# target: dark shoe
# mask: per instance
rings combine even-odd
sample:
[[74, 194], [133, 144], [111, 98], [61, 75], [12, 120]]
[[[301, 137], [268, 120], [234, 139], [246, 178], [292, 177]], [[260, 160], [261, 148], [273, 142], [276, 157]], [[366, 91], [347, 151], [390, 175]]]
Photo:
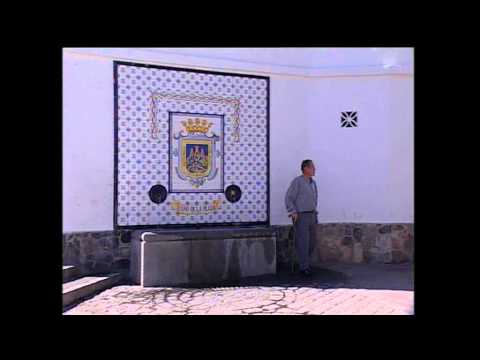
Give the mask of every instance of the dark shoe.
[[309, 277], [313, 274], [312, 273], [310, 269], [304, 269], [306, 270], [302, 270], [301, 269], [300, 274], [304, 276]]

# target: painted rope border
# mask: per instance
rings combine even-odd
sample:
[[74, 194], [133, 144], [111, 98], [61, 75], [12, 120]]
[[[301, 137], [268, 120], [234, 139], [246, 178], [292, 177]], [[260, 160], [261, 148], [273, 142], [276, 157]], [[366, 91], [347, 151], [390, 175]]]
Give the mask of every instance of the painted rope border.
[[150, 107], [150, 123], [151, 121], [150, 134], [152, 139], [158, 140], [158, 132], [157, 119], [156, 115], [157, 113], [156, 100], [177, 100], [192, 101], [202, 103], [218, 103], [232, 105], [234, 106], [233, 125], [233, 134], [234, 142], [240, 142], [240, 136], [239, 130], [240, 126], [240, 107], [241, 101], [237, 98], [232, 98], [186, 94], [179, 94], [164, 92], [160, 92], [149, 90], [151, 94], [149, 97]]

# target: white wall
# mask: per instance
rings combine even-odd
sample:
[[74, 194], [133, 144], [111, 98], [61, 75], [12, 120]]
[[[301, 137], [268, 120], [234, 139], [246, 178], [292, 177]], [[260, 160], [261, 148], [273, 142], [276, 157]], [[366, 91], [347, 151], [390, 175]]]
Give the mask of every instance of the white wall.
[[289, 220], [286, 211], [284, 201], [285, 193], [292, 179], [300, 174], [300, 165], [302, 160], [311, 156], [308, 129], [308, 112], [307, 103], [308, 89], [305, 85], [305, 80], [286, 79], [279, 77], [270, 77], [270, 84], [270, 208], [270, 218], [271, 224], [287, 224]]
[[114, 147], [113, 96], [113, 66], [111, 60], [64, 54], [63, 63], [63, 232], [105, 230], [113, 230], [113, 152]]
[[[316, 79], [310, 83], [308, 100], [310, 157], [315, 161], [317, 170], [316, 179], [319, 186], [319, 222], [413, 222], [413, 78], [409, 76], [367, 76], [365, 77], [347, 77]], [[358, 111], [358, 128], [340, 128], [340, 115], [342, 111]]]
[[[270, 216], [272, 224], [289, 224], [284, 207], [284, 194], [292, 178], [300, 173], [300, 161], [311, 157], [316, 163], [319, 188], [319, 221], [324, 222], [413, 222], [413, 76], [384, 76], [308, 78], [300, 76], [286, 76], [270, 74]], [[114, 58], [99, 51], [100, 56], [92, 56], [76, 52], [64, 51], [63, 70], [63, 228], [63, 232], [80, 231], [112, 230], [113, 224], [113, 60], [133, 56], [130, 50], [116, 51]], [[359, 111], [359, 128], [340, 128], [340, 112], [349, 110]], [[185, 66], [187, 59], [178, 56], [178, 61]], [[198, 63], [191, 62], [191, 68], [200, 67]], [[175, 62], [175, 56], [169, 56], [169, 62]], [[256, 73], [249, 68], [245, 73]]]
[[388, 138], [389, 140], [387, 153], [389, 157], [387, 168], [386, 191], [389, 202], [385, 208], [386, 212], [385, 217], [394, 219], [399, 222], [413, 222], [414, 212], [414, 138], [414, 134], [413, 77], [399, 77], [390, 83], [390, 95], [388, 99], [390, 112], [388, 125]]

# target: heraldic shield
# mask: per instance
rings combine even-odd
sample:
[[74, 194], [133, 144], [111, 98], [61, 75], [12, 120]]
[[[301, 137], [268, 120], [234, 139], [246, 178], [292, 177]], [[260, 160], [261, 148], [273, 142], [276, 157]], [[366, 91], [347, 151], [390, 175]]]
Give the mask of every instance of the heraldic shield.
[[[209, 118], [199, 117], [193, 118], [183, 115], [185, 120], [179, 121], [180, 127], [172, 133], [173, 147], [172, 158], [176, 175], [179, 181], [187, 182], [191, 188], [190, 191], [198, 191], [207, 190], [209, 186], [205, 187], [208, 182], [215, 179], [219, 171], [219, 167], [222, 161], [222, 152], [218, 144], [222, 142], [218, 132], [213, 129], [214, 123], [210, 120], [219, 121], [223, 119], [219, 118], [213, 119], [211, 114]], [[217, 186], [221, 185], [218, 190], [222, 190], [223, 186], [222, 181], [211, 190], [216, 190]], [[190, 192], [185, 186], [183, 192]], [[222, 131], [222, 125], [218, 130]], [[176, 189], [172, 189], [174, 193]]]
[[196, 178], [208, 177], [210, 175], [212, 168], [212, 158], [213, 140], [185, 139], [180, 139], [181, 156], [180, 160], [181, 162], [180, 171], [185, 177]]

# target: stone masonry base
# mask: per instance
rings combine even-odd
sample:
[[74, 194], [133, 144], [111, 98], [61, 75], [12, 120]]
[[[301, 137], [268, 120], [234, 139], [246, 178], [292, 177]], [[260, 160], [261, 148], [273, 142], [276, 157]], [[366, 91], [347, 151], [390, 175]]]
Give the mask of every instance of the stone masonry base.
[[[413, 224], [409, 223], [382, 224], [370, 223], [324, 223], [315, 225], [310, 234], [313, 240], [310, 248], [311, 254], [311, 264], [315, 267], [327, 262], [352, 263], [396, 263], [413, 262], [413, 243], [414, 239]], [[277, 265], [286, 267], [291, 262], [291, 242], [293, 235], [292, 226], [274, 226], [277, 231]]]
[[[409, 223], [396, 224], [356, 223], [321, 223], [312, 228], [311, 261], [313, 266], [320, 266], [324, 262], [355, 263], [394, 263], [413, 262], [413, 247], [414, 237], [413, 224]], [[63, 234], [63, 264], [77, 266], [82, 275], [98, 274], [112, 272], [119, 272], [128, 275], [130, 267], [130, 256], [132, 231], [120, 231], [84, 232], [67, 233]], [[275, 231], [276, 241], [276, 260], [277, 266], [288, 266], [290, 262], [292, 227], [288, 225], [275, 225], [270, 228]]]

